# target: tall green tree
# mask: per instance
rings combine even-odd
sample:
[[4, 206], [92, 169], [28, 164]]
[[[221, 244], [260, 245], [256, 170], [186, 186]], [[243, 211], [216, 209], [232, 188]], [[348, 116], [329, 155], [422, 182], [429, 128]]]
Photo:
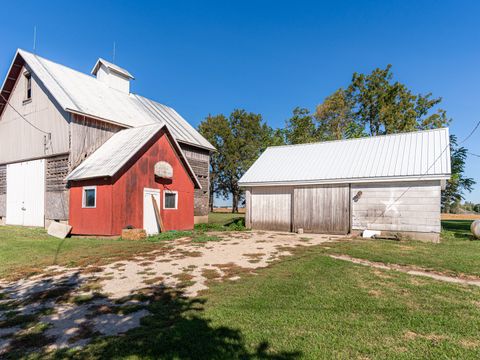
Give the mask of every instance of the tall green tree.
[[283, 143], [281, 132], [272, 129], [264, 122], [261, 115], [238, 109], [232, 112], [228, 118], [222, 115], [212, 116], [207, 117], [199, 126], [200, 133], [204, 136], [217, 148], [217, 152], [212, 155], [211, 168], [212, 173], [211, 182], [211, 194], [212, 202], [215, 195], [219, 195], [225, 198], [232, 196], [232, 212], [238, 212], [238, 208], [243, 198], [243, 193], [238, 184], [239, 180], [268, 145]]
[[471, 192], [476, 182], [471, 178], [466, 177], [464, 173], [465, 166], [465, 162], [467, 158], [468, 150], [463, 147], [458, 145], [455, 135], [450, 135], [450, 142], [451, 164], [451, 178], [447, 182], [446, 188], [442, 193], [442, 212], [448, 213], [453, 212], [457, 208], [464, 196], [463, 197], [465, 191]]
[[221, 176], [225, 162], [225, 155], [223, 150], [225, 143], [230, 141], [229, 138], [231, 135], [230, 126], [227, 118], [223, 115], [208, 115], [201, 123], [199, 126], [199, 131], [217, 150], [211, 153], [210, 159], [209, 200], [210, 211], [213, 211], [214, 198], [220, 191], [223, 187], [221, 184], [222, 178]]
[[353, 110], [353, 104], [349, 95], [344, 89], [340, 88], [325, 99], [323, 103], [317, 106], [315, 114], [315, 118], [318, 124], [318, 127], [316, 131], [317, 137], [321, 140], [337, 140], [345, 138], [351, 138], [365, 136], [362, 126], [359, 126], [355, 121]]
[[285, 134], [285, 140], [287, 144], [298, 144], [319, 141], [319, 136], [315, 122], [313, 116], [308, 109], [304, 108], [296, 107], [293, 111], [292, 117], [286, 121], [286, 124], [284, 132]]
[[435, 128], [447, 125], [449, 121], [443, 109], [432, 110], [441, 102], [441, 98], [432, 98], [432, 94], [415, 94], [403, 84], [397, 81], [393, 81], [393, 73], [389, 64], [385, 69], [377, 68], [369, 74], [362, 74], [354, 73], [351, 82], [346, 91], [346, 97], [351, 105], [354, 118], [356, 123], [364, 128], [372, 136]]

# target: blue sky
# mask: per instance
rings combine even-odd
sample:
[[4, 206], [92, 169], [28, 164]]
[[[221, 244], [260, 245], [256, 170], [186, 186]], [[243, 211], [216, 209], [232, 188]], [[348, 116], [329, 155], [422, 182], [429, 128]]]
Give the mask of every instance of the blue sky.
[[[208, 114], [229, 113], [236, 107], [260, 113], [271, 126], [281, 127], [295, 106], [313, 108], [337, 88], [348, 84], [353, 72], [367, 72], [390, 63], [398, 80], [405, 83], [416, 92], [430, 92], [443, 98], [442, 106], [452, 119], [451, 131], [462, 140], [480, 119], [478, 108], [480, 100], [480, 30], [478, 24], [480, 1], [290, 1], [182, 1], [117, 1], [3, 2], [1, 7], [3, 13], [0, 30], [3, 35], [0, 45], [0, 75], [5, 74], [17, 47], [32, 51], [33, 27], [37, 25], [37, 54], [88, 73], [98, 57], [112, 58], [112, 43], [116, 42], [116, 62], [130, 71], [136, 78], [132, 87], [133, 91], [174, 107], [195, 126]], [[480, 158], [469, 157], [466, 172], [479, 183], [467, 199], [480, 203]], [[480, 130], [465, 145], [471, 152], [480, 154]]]

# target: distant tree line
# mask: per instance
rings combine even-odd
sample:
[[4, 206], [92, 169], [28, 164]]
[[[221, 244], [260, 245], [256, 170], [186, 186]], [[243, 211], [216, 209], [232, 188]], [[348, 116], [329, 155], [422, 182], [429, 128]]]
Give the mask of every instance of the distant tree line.
[[[403, 84], [394, 80], [390, 64], [385, 69], [377, 68], [369, 74], [354, 73], [350, 84], [344, 88], [340, 88], [324, 99], [313, 112], [306, 108], [296, 107], [283, 128], [274, 129], [265, 122], [261, 115], [237, 109], [228, 116], [221, 114], [207, 116], [199, 126], [200, 133], [218, 149], [211, 156], [210, 206], [213, 210], [213, 200], [216, 195], [226, 198], [232, 196], [232, 211], [237, 213], [239, 205], [244, 202], [243, 193], [238, 184], [239, 179], [268, 146], [294, 144], [382, 135], [437, 128], [447, 126], [451, 121], [444, 110], [439, 107], [442, 99], [433, 97], [431, 93], [423, 94], [415, 94]], [[467, 149], [457, 145], [457, 138], [451, 136], [452, 177], [442, 195], [442, 210], [449, 213], [462, 200], [465, 191], [471, 192], [475, 181], [464, 176], [465, 161], [467, 157]]]

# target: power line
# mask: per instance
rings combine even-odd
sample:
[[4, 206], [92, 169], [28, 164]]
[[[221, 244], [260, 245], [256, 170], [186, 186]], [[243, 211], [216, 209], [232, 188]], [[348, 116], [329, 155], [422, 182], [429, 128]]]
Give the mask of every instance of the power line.
[[480, 157], [480, 155], [469, 152], [468, 153], [469, 155], [477, 157]]
[[473, 135], [480, 125], [480, 121], [478, 121], [476, 125], [470, 133], [464, 140], [459, 143], [459, 145], [465, 142]]
[[[389, 205], [387, 207], [382, 213], [382, 214], [374, 218], [374, 220], [370, 223], [372, 223], [376, 222], [379, 218], [384, 216], [388, 210], [408, 192], [412, 187], [413, 186], [409, 186], [404, 192]], [[449, 143], [443, 150], [440, 154], [429, 167], [419, 178], [418, 180], [422, 179], [423, 177], [427, 175], [429, 171], [442, 156], [444, 152], [448, 150], [450, 147]], [[460, 142], [459, 145], [462, 144], [468, 140], [476, 131], [479, 127], [480, 125], [480, 121], [478, 121], [476, 125], [467, 137]], [[470, 154], [476, 156], [480, 156], [475, 154]]]
[[0, 93], [0, 95], [3, 99], [18, 115], [26, 122], [31, 126], [37, 130], [47, 135], [51, 136], [51, 133], [43, 130], [38, 127], [25, 118], [13, 105], [11, 105], [9, 101]]

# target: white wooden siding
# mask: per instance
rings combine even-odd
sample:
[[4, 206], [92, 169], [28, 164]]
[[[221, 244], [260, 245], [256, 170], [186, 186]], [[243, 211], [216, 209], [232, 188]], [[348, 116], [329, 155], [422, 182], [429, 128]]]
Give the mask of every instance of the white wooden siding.
[[44, 131], [51, 132], [51, 142], [47, 138], [47, 143], [45, 147], [45, 134], [32, 127], [15, 112], [11, 107], [7, 105], [0, 118], [0, 163], [14, 162], [56, 154], [64, 153], [69, 151], [69, 130], [68, 115], [54, 104], [51, 99], [43, 90], [39, 84], [35, 75], [32, 75], [32, 98], [30, 102], [24, 103], [25, 97], [25, 86], [26, 84], [24, 76], [25, 68], [23, 68], [10, 97], [9, 102], [30, 122]]
[[259, 187], [257, 188], [253, 188], [249, 197], [250, 208], [249, 215], [252, 229], [276, 230], [281, 231], [291, 231], [292, 223], [292, 215], [291, 211], [292, 207], [292, 187]]
[[440, 181], [420, 181], [418, 182], [398, 182], [386, 183], [352, 184], [351, 193], [352, 199], [360, 190], [362, 194], [356, 202], [352, 200], [352, 228], [358, 230], [368, 229], [388, 231], [427, 232], [439, 233], [441, 228], [440, 221], [440, 210], [441, 192]]

